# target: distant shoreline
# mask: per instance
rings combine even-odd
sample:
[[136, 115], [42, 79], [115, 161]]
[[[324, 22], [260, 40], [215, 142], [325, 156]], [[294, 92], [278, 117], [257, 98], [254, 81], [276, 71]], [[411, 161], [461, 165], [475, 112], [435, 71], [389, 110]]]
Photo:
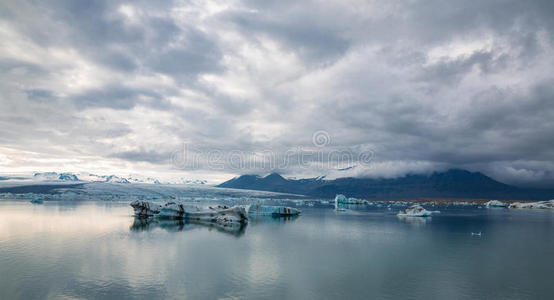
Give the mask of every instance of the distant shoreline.
[[487, 199], [461, 198], [443, 198], [421, 197], [416, 198], [402, 199], [393, 199], [371, 198], [365, 198], [363, 199], [372, 202], [376, 201], [389, 202], [404, 201], [418, 203], [434, 202], [437, 203], [448, 203], [463, 202], [483, 204], [491, 200], [498, 200], [502, 202], [508, 203], [521, 202], [535, 202], [536, 200], [513, 199], [507, 200], [494, 199], [494, 198]]

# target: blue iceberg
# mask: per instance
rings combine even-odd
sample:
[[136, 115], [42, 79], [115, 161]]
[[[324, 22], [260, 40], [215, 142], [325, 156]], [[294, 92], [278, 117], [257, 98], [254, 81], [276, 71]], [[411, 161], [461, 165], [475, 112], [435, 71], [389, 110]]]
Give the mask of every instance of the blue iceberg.
[[272, 216], [276, 217], [283, 216], [293, 216], [298, 215], [302, 212], [295, 208], [288, 207], [282, 206], [270, 206], [257, 204], [253, 204], [248, 207], [248, 215], [263, 216]]

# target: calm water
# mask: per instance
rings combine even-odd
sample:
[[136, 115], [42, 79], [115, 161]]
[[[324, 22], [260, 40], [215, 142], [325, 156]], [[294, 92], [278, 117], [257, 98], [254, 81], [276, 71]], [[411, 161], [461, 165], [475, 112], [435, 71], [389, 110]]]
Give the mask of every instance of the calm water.
[[[370, 299], [552, 299], [554, 292], [554, 212], [498, 209], [441, 209], [442, 213], [429, 219], [398, 219], [393, 211], [356, 209], [337, 213], [328, 206], [302, 207], [304, 214], [296, 219], [259, 218], [250, 222], [246, 227], [228, 231], [215, 227], [177, 222], [138, 222], [131, 216], [132, 210], [127, 203], [101, 202], [46, 202], [42, 206], [20, 201], [2, 201], [0, 205], [0, 299], [85, 298], [103, 299], [160, 298], [214, 299], [220, 298]], [[470, 234], [479, 231], [483, 234], [479, 237]]]

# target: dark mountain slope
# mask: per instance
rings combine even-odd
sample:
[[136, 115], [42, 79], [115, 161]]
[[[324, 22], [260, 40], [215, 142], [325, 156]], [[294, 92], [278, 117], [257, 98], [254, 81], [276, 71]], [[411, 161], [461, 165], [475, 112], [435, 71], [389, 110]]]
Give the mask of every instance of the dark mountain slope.
[[333, 180], [309, 179], [286, 179], [276, 173], [263, 177], [252, 175], [244, 175], [230, 180], [219, 185], [219, 187], [268, 191], [300, 194], [319, 197], [331, 198], [338, 194], [344, 194], [350, 197], [369, 198], [388, 198], [392, 199], [405, 198], [429, 197], [468, 198], [487, 198], [533, 200], [544, 200], [554, 198], [554, 190], [525, 189], [503, 184], [479, 172], [471, 172], [464, 170], [453, 169], [445, 172], [436, 172], [430, 175], [407, 175], [399, 178], [387, 179], [353, 178], [341, 178]]

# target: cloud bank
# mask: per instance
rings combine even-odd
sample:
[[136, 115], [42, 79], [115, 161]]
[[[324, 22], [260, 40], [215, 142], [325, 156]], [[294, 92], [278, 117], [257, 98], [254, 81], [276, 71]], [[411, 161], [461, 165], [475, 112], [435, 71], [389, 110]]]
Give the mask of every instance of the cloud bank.
[[[554, 187], [554, 3], [550, 1], [392, 1], [131, 1], [2, 1], [0, 7], [0, 169], [5, 172], [49, 170], [71, 171], [88, 170], [99, 173], [147, 173], [161, 177], [186, 174], [222, 180], [237, 174], [276, 171], [290, 176], [315, 175], [388, 177], [458, 167], [486, 173], [503, 182], [531, 186]], [[267, 150], [280, 159], [297, 151], [351, 151], [355, 156], [370, 150], [373, 164], [353, 164], [354, 168], [320, 168], [320, 158], [311, 158], [306, 162], [237, 169], [226, 163], [209, 166], [210, 154], [227, 157], [233, 153], [255, 157]], [[204, 155], [197, 168], [187, 169], [174, 164], [175, 153], [185, 145]], [[312, 143], [313, 133], [320, 131], [328, 133], [329, 141], [322, 150]]]

